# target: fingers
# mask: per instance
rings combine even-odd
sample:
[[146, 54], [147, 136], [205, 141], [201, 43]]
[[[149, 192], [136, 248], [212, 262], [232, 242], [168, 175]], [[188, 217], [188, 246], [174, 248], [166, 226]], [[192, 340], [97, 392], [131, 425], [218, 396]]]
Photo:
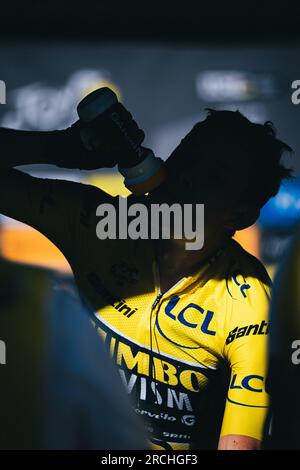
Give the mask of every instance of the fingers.
[[128, 110], [120, 103], [115, 103], [108, 112], [104, 112], [90, 122], [86, 122], [78, 121], [71, 126], [70, 131], [71, 135], [75, 137], [72, 139], [72, 165], [79, 168], [90, 169], [104, 167], [112, 167], [121, 162], [123, 166], [133, 166], [139, 161], [140, 157], [139, 148], [144, 140], [145, 136], [144, 132], [138, 125]]
[[140, 129], [137, 123], [133, 118], [131, 113], [120, 103], [119, 103], [115, 105], [115, 110], [118, 114], [120, 118], [123, 122], [126, 128], [126, 130], [129, 136], [132, 141], [139, 145], [144, 141], [145, 135], [144, 130]]

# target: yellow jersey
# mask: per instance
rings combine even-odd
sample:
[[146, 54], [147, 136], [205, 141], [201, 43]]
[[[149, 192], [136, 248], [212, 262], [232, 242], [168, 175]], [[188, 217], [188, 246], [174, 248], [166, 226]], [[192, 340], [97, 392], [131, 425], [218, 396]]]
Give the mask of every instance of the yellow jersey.
[[118, 367], [124, 384], [128, 392], [133, 398], [136, 411], [144, 420], [153, 442], [159, 447], [184, 449], [197, 446], [197, 432], [206, 425], [201, 419], [206, 399], [205, 390], [216, 374], [221, 363], [226, 361], [232, 370], [228, 390], [221, 434], [239, 434], [261, 439], [268, 403], [268, 398], [265, 389], [267, 336], [269, 331], [268, 313], [269, 279], [260, 262], [246, 252], [233, 240], [195, 275], [184, 278], [166, 293], [161, 294], [159, 284], [159, 276], [151, 241], [128, 241], [106, 241], [101, 266], [87, 274], [87, 280], [101, 298], [103, 304], [95, 313], [95, 324], [103, 336]]
[[239, 434], [261, 439], [268, 403], [268, 396], [265, 390], [266, 365], [267, 361], [268, 311], [270, 280], [262, 264], [232, 240], [209, 262], [193, 275], [183, 279], [166, 293], [160, 293], [158, 272], [152, 240], [99, 240], [96, 235], [96, 208], [103, 200], [103, 193], [94, 187], [63, 181], [38, 179], [21, 173], [15, 175], [22, 198], [7, 203], [4, 213], [35, 227], [55, 243], [65, 255], [71, 266], [81, 294], [93, 308], [93, 321], [103, 336], [117, 365], [122, 379], [136, 411], [143, 419], [153, 445], [159, 448], [189, 449], [200, 446], [199, 436], [208, 426], [210, 418], [204, 419], [212, 389], [210, 384], [217, 388], [216, 378], [223, 364], [227, 364], [231, 372], [220, 435]]

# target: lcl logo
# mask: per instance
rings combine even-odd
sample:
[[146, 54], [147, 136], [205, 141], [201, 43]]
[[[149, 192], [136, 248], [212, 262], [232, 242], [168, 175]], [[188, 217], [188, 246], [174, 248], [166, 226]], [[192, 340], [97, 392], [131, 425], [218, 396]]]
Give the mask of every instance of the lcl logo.
[[[210, 325], [214, 316], [214, 312], [210, 310], [206, 310], [194, 303], [190, 303], [183, 308], [176, 314], [174, 311], [180, 299], [180, 296], [174, 296], [165, 306], [163, 315], [168, 317], [175, 322], [178, 322], [186, 327], [193, 329], [199, 328], [204, 334], [214, 336], [216, 335], [216, 331], [212, 329]], [[168, 331], [169, 327], [165, 322], [165, 318], [161, 317], [159, 312], [156, 319], [156, 326], [159, 332], [164, 338], [181, 347], [192, 349], [196, 349], [200, 346], [192, 347], [177, 343], [175, 337], [174, 340], [170, 338], [170, 334], [173, 331]], [[189, 320], [188, 314], [196, 312], [198, 314], [193, 316], [193, 321]]]

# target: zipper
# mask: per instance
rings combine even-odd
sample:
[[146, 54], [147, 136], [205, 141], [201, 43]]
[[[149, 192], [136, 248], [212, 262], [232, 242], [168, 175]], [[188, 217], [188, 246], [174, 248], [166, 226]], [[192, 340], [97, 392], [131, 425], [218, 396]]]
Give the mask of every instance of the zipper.
[[155, 309], [161, 299], [177, 287], [186, 281], [187, 277], [184, 277], [181, 279], [167, 290], [167, 291], [163, 293], [161, 292], [160, 281], [160, 276], [157, 262], [155, 260], [154, 263], [154, 269], [156, 280], [158, 293], [152, 305], [152, 311]]
[[[156, 280], [157, 288], [157, 295], [153, 303], [151, 308], [150, 325], [150, 343], [151, 351], [152, 353], [152, 326], [151, 324], [152, 316], [161, 299], [177, 286], [182, 283], [186, 280], [186, 277], [182, 279], [164, 293], [161, 292], [160, 281], [160, 277], [159, 272], [158, 265], [156, 261], [154, 261], [154, 272]], [[150, 357], [150, 367], [152, 372], [151, 373], [155, 379], [156, 375], [155, 367], [153, 359], [153, 355], [151, 353]], [[159, 400], [158, 393], [157, 395], [157, 391], [155, 388], [155, 394], [157, 401]], [[159, 348], [158, 351], [159, 353]]]
[[164, 293], [161, 292], [160, 287], [159, 285], [158, 288], [158, 293], [152, 305], [152, 310], [154, 310], [163, 296], [166, 296], [169, 292], [173, 290], [181, 284], [185, 282], [187, 278], [185, 277], [180, 280], [174, 285]]
[[163, 295], [161, 292], [159, 292], [152, 305], [152, 310], [154, 310], [158, 304], [161, 299]]

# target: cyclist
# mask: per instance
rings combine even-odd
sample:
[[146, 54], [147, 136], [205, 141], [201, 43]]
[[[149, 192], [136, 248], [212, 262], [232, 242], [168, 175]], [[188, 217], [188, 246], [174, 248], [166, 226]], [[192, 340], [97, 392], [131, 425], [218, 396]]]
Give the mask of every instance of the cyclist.
[[[283, 151], [291, 151], [290, 147], [278, 139], [271, 123], [254, 124], [238, 112], [210, 110], [205, 120], [196, 124], [166, 161], [167, 177], [164, 183], [141, 200], [146, 204], [159, 203], [205, 203], [205, 241], [201, 251], [185, 250], [185, 240], [99, 240], [96, 235], [96, 207], [106, 202], [116, 205], [116, 200], [96, 187], [67, 181], [35, 178], [13, 168], [23, 164], [46, 163], [66, 168], [90, 169], [114, 165], [122, 160], [126, 152], [120, 137], [112, 135], [104, 122], [99, 127], [99, 151], [89, 151], [84, 148], [79, 133], [80, 125], [76, 123], [65, 131], [35, 132], [0, 129], [1, 172], [0, 199], [0, 212], [34, 227], [51, 240], [62, 252], [70, 263], [81, 294], [93, 308], [95, 325], [105, 340], [120, 370], [120, 374], [132, 398], [135, 410], [143, 419], [154, 447], [184, 449], [200, 446], [198, 437], [207, 424], [204, 420], [210, 385], [216, 386], [218, 371], [223, 363], [230, 365], [231, 373], [218, 449], [259, 449], [269, 398], [265, 392], [266, 348], [268, 329], [268, 306], [270, 281], [263, 265], [232, 239], [234, 232], [254, 224], [265, 201], [277, 193], [282, 179], [290, 176], [290, 171], [280, 162]], [[144, 135], [121, 104], [119, 112], [127, 122], [133, 139], [141, 143]]]

